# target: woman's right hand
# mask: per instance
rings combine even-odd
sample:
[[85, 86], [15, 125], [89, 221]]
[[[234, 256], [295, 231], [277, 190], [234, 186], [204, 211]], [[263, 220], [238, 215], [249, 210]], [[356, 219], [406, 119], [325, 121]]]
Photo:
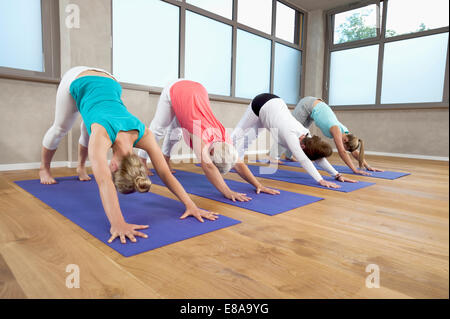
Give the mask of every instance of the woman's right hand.
[[108, 243], [112, 243], [118, 236], [122, 244], [126, 244], [126, 236], [132, 242], [137, 243], [136, 236], [144, 238], [148, 238], [147, 235], [136, 230], [146, 229], [150, 226], [146, 225], [138, 225], [130, 224], [123, 222], [115, 225], [111, 225], [110, 231], [111, 235], [112, 235], [108, 241]]
[[329, 188], [339, 188], [342, 187], [332, 182], [327, 181], [323, 179], [319, 181], [319, 184], [322, 186]]
[[236, 200], [242, 202], [247, 202], [253, 199], [247, 196], [243, 193], [239, 193], [232, 191], [228, 192], [230, 193], [225, 194], [225, 197], [233, 201], [234, 202], [236, 202]]

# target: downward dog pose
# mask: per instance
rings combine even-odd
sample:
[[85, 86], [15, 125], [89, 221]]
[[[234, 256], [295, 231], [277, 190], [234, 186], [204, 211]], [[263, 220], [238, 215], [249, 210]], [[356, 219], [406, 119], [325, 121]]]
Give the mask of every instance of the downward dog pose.
[[[228, 187], [221, 175], [226, 173], [234, 167], [237, 172], [242, 178], [255, 187], [257, 193], [279, 194], [278, 191], [265, 187], [255, 178], [246, 165], [238, 160], [238, 155], [222, 124], [215, 117], [210, 106], [208, 94], [205, 88], [199, 83], [182, 79], [179, 79], [165, 87], [159, 100], [155, 116], [150, 125], [150, 129], [158, 140], [166, 137], [163, 147], [163, 153], [167, 160], [170, 160], [170, 152], [176, 142], [184, 136], [185, 141], [193, 150], [197, 157], [201, 162], [201, 166], [207, 178], [225, 197], [233, 201], [248, 201], [252, 199], [245, 194], [234, 192]], [[144, 151], [140, 151], [139, 155], [145, 163], [147, 156]], [[173, 133], [166, 136], [168, 130]]]
[[268, 129], [279, 144], [288, 149], [294, 154], [297, 160], [306, 171], [322, 186], [334, 188], [340, 188], [337, 184], [324, 180], [311, 161], [314, 161], [323, 168], [338, 181], [345, 182], [356, 182], [342, 176], [330, 165], [326, 158], [332, 154], [332, 149], [328, 144], [322, 141], [317, 136], [309, 137], [310, 132], [294, 118], [283, 100], [277, 96], [272, 94], [261, 94], [254, 98], [233, 133], [232, 138], [242, 159], [245, 151], [249, 146], [258, 136], [258, 129], [264, 128]]
[[[145, 129], [145, 125], [128, 111], [121, 100], [122, 88], [112, 75], [105, 71], [100, 69], [86, 67], [75, 67], [67, 72], [63, 77], [57, 93], [55, 122], [45, 135], [43, 142], [41, 169], [40, 173], [41, 183], [48, 184], [57, 183], [50, 175], [50, 166], [51, 160], [62, 137], [66, 135], [80, 113], [83, 119], [80, 146], [81, 153], [79, 169], [80, 179], [86, 179], [87, 174], [84, 170], [84, 163], [88, 154], [91, 160], [93, 172], [99, 188], [100, 195], [106, 215], [111, 225], [109, 243], [119, 236], [121, 243], [126, 243], [126, 236], [131, 242], [136, 242], [136, 236], [147, 238], [148, 236], [138, 231], [149, 227], [147, 225], [133, 225], [126, 222], [121, 212], [115, 187], [120, 193], [145, 192], [150, 191], [151, 183], [146, 174], [146, 170], [139, 159], [133, 152], [133, 147], [141, 148], [149, 154], [157, 172], [167, 186], [187, 208], [181, 218], [195, 216], [198, 220], [203, 222], [203, 217], [210, 220], [217, 220], [217, 214], [201, 210], [191, 200], [181, 185], [171, 173], [156, 141], [150, 131]], [[114, 153], [108, 168], [107, 152], [111, 148]]]
[[[349, 133], [349, 131], [343, 124], [339, 122], [335, 114], [328, 105], [318, 98], [309, 96], [300, 100], [292, 114], [304, 127], [309, 128], [313, 121], [325, 136], [333, 139], [337, 148], [339, 156], [354, 173], [362, 175], [370, 175], [370, 173], [360, 170], [362, 168], [372, 171], [382, 171], [368, 165], [364, 158], [364, 143], [354, 135]], [[357, 169], [348, 155], [347, 151], [351, 153], [354, 158], [358, 161], [360, 169]], [[288, 149], [285, 155], [288, 160], [292, 160], [292, 153]], [[278, 159], [283, 152], [283, 149], [277, 149], [275, 156]]]

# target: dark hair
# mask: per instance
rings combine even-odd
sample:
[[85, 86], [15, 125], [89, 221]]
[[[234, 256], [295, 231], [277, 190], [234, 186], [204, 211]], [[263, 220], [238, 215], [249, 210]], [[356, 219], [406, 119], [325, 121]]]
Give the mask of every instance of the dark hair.
[[311, 161], [313, 161], [317, 160], [321, 158], [328, 157], [332, 155], [332, 149], [330, 145], [324, 141], [323, 142], [319, 136], [315, 136], [309, 137], [308, 136], [303, 139], [303, 145], [304, 143], [305, 147], [303, 150], [304, 152]]

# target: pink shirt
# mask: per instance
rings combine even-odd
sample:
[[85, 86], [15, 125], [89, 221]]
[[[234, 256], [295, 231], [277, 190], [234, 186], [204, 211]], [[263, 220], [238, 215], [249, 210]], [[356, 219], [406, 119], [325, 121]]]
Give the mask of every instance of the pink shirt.
[[[170, 89], [170, 96], [173, 110], [181, 127], [194, 136], [200, 137], [205, 144], [209, 145], [214, 142], [226, 142], [232, 144], [228, 136], [224, 127], [217, 119], [214, 115], [210, 106], [208, 94], [205, 88], [199, 83], [193, 81], [183, 80], [174, 84]], [[193, 146], [190, 136], [184, 135], [185, 140], [188, 145]]]

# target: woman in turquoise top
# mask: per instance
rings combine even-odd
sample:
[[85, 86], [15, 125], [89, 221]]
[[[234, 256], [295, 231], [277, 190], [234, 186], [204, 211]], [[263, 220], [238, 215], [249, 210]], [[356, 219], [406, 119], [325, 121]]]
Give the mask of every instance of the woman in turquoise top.
[[[144, 124], [127, 110], [121, 99], [122, 88], [110, 73], [100, 69], [85, 67], [75, 67], [67, 72], [63, 77], [57, 91], [55, 121], [53, 125], [47, 132], [43, 140], [42, 157], [40, 173], [41, 183], [46, 184], [52, 184], [56, 183], [50, 173], [50, 164], [60, 141], [72, 127], [80, 112], [83, 119], [79, 144], [79, 160], [78, 171], [80, 180], [84, 181], [90, 179], [85, 170], [85, 163], [88, 153], [92, 164], [92, 168], [99, 190], [105, 212], [111, 224], [109, 243], [118, 237], [122, 243], [126, 243], [126, 238], [135, 243], [137, 236], [146, 238], [148, 236], [138, 231], [149, 227], [146, 225], [139, 225], [129, 224], [125, 221], [120, 208], [115, 186], [120, 193], [130, 193], [135, 191], [146, 192], [150, 190], [151, 183], [147, 175], [147, 170], [140, 160], [138, 156], [133, 153], [133, 146], [142, 149], [149, 154], [155, 169], [162, 180], [187, 208], [181, 218], [193, 216], [203, 223], [203, 217], [210, 220], [217, 220], [217, 214], [205, 211], [198, 208], [189, 197], [182, 186], [171, 173], [162, 153], [151, 131], [146, 129]], [[114, 154], [108, 166], [107, 155], [109, 148]]]
[[[294, 117], [303, 125], [308, 129], [313, 121], [325, 136], [334, 140], [339, 156], [354, 173], [362, 175], [371, 175], [367, 171], [361, 170], [362, 167], [369, 171], [383, 171], [369, 166], [364, 157], [364, 144], [362, 140], [350, 133], [346, 126], [339, 122], [335, 114], [328, 105], [319, 98], [309, 96], [300, 100], [293, 112]], [[360, 170], [356, 167], [346, 152], [350, 152], [354, 158], [358, 161]], [[286, 150], [286, 159], [292, 159], [292, 154]], [[278, 150], [278, 154], [275, 154], [275, 157], [279, 157], [283, 150]]]

